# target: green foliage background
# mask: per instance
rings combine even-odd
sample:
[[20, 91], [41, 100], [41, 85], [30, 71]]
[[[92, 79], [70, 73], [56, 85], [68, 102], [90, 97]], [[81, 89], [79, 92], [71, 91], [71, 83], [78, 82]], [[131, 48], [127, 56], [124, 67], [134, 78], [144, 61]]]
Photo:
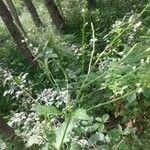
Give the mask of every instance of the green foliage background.
[[[97, 0], [97, 4], [95, 8], [89, 8], [85, 0], [81, 1], [77, 0], [57, 0], [56, 2], [60, 12], [64, 18], [67, 25], [67, 34], [63, 35], [57, 32], [51, 19], [41, 0], [32, 0], [45, 26], [44, 28], [37, 29], [34, 25], [28, 12], [22, 1], [18, 0], [14, 2], [21, 21], [28, 37], [27, 42], [35, 57], [38, 62], [38, 66], [35, 69], [28, 65], [22, 54], [13, 41], [1, 20], [0, 21], [0, 98], [0, 115], [6, 118], [9, 125], [13, 127], [16, 132], [26, 143], [26, 149], [39, 149], [75, 150], [79, 149], [118, 150], [150, 149], [150, 131], [149, 133], [150, 124], [149, 120], [150, 109], [150, 30], [149, 26], [150, 22], [149, 16], [150, 4], [148, 0], [137, 1], [117, 0], [113, 1], [105, 0]], [[7, 149], [10, 143], [2, 144], [3, 138], [1, 143], [0, 139], [0, 150], [2, 145]]]

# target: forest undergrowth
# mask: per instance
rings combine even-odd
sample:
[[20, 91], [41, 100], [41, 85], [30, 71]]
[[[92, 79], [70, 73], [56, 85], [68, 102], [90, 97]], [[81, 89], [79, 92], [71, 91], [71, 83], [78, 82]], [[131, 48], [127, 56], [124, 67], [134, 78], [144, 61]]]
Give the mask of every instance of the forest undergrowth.
[[48, 17], [48, 13], [45, 9], [41, 1], [33, 1], [44, 25], [38, 28], [34, 25], [24, 5], [18, 0], [15, 5], [26, 34], [22, 43], [26, 42], [34, 58], [36, 65], [32, 66], [28, 64], [22, 53], [10, 36], [8, 30], [0, 19], [0, 85], [0, 116], [6, 120], [9, 127], [15, 132], [15, 136], [7, 138], [2, 134], [3, 128], [0, 118], [0, 149], [17, 150], [29, 149], [30, 150], [93, 150], [150, 150], [150, 49], [150, 4], [149, 0], [145, 0], [131, 3], [128, 1], [122, 1], [116, 0], [113, 2], [97, 0], [96, 5], [89, 7], [86, 1], [72, 0], [72, 3], [69, 0], [55, 1], [66, 23], [67, 28], [65, 34], [57, 31], [52, 19]]

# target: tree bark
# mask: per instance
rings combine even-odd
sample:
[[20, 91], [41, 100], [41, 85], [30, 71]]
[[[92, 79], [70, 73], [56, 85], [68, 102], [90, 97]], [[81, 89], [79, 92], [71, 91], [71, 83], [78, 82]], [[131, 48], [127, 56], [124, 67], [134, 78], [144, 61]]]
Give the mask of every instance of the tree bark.
[[26, 35], [26, 34], [20, 21], [19, 17], [18, 17], [16, 9], [12, 1], [13, 0], [6, 0], [6, 2], [11, 13], [17, 26], [24, 35]]
[[23, 1], [25, 4], [27, 8], [31, 15], [33, 21], [36, 26], [37, 27], [41, 27], [43, 24], [39, 16], [33, 3], [32, 4], [32, 0], [23, 0]]
[[44, 0], [45, 5], [53, 21], [54, 25], [55, 25], [57, 30], [62, 33], [65, 33], [66, 29], [66, 25], [64, 20], [60, 13], [58, 8], [55, 2], [53, 1], [55, 0]]
[[27, 60], [30, 65], [34, 65], [37, 63], [34, 60], [34, 58], [29, 49], [26, 42], [25, 41], [24, 37], [21, 34], [19, 30], [14, 23], [13, 20], [11, 13], [10, 13], [5, 4], [3, 1], [4, 0], [0, 0], [0, 15], [2, 19], [10, 33], [16, 43], [21, 50]]
[[24, 150], [25, 146], [25, 144], [21, 138], [15, 134], [15, 133], [12, 127], [9, 126], [4, 119], [3, 120], [1, 116], [0, 118], [0, 135], [2, 136], [2, 140], [7, 144], [8, 144], [10, 149], [15, 150], [20, 150], [20, 148], [23, 150]]

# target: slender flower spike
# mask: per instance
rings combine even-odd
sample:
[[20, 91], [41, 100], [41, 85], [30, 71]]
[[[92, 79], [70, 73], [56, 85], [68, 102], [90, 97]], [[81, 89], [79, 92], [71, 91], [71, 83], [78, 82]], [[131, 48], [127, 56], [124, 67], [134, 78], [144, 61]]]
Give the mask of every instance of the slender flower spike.
[[149, 64], [150, 62], [150, 57], [148, 56], [147, 60], [146, 58], [146, 63]]

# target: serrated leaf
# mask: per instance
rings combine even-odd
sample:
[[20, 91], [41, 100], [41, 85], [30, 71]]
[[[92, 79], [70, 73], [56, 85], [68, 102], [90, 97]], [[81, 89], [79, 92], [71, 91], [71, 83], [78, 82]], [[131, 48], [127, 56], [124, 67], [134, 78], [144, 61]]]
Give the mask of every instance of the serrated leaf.
[[60, 111], [55, 107], [50, 105], [48, 106], [42, 105], [39, 105], [35, 106], [35, 111], [40, 114], [43, 115], [50, 115], [54, 116], [63, 115], [61, 111]]

